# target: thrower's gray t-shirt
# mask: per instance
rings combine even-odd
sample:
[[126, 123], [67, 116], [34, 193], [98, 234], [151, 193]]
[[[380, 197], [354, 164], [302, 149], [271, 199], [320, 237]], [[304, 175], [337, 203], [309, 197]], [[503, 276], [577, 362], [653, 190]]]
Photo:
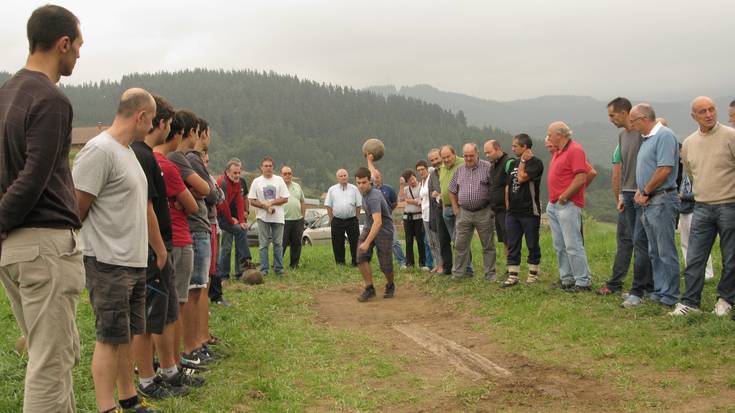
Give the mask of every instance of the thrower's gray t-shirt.
[[394, 227], [390, 208], [381, 191], [372, 187], [368, 193], [362, 195], [362, 207], [365, 213], [366, 222], [362, 231], [366, 233], [369, 232], [374, 222], [372, 215], [377, 212], [380, 212], [382, 220], [382, 224], [378, 236], [393, 238]]
[[642, 138], [639, 132], [634, 130], [628, 131], [624, 129], [619, 133], [619, 138], [621, 165], [621, 190], [625, 192], [634, 192], [637, 190], [636, 177], [636, 166], [638, 153], [641, 145]]
[[97, 261], [113, 265], [141, 268], [147, 268], [148, 246], [147, 215], [148, 186], [146, 177], [132, 149], [122, 145], [107, 132], [103, 132], [86, 144], [75, 158], [72, 174], [76, 189], [95, 196], [80, 233], [83, 255], [95, 257]]

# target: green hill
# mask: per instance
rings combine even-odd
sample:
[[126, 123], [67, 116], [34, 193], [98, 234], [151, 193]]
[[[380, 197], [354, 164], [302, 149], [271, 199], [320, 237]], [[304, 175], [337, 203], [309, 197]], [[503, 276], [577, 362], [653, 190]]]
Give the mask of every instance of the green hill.
[[[406, 96], [382, 95], [341, 86], [319, 83], [273, 72], [188, 70], [174, 73], [134, 74], [125, 76], [119, 81], [105, 81], [62, 87], [74, 104], [74, 126], [92, 126], [100, 122], [107, 125], [112, 119], [120, 93], [129, 87], [138, 86], [166, 97], [178, 108], [191, 109], [211, 123], [214, 138], [211, 151], [212, 171], [220, 171], [229, 158], [238, 157], [245, 162], [246, 169], [255, 170], [264, 155], [273, 156], [277, 165], [290, 164], [306, 188], [309, 196], [317, 196], [334, 182], [334, 171], [343, 167], [351, 171], [365, 162], [359, 149], [367, 136], [378, 136], [387, 146], [386, 156], [379, 164], [387, 183], [397, 186], [398, 176], [402, 171], [415, 165], [416, 160], [425, 158], [428, 149], [448, 143], [460, 150], [463, 142], [475, 142], [479, 144], [490, 138], [498, 139], [505, 149], [509, 151], [511, 134], [490, 126], [482, 128], [468, 125], [464, 111], [448, 111], [437, 104]], [[597, 165], [601, 175], [591, 188], [587, 212], [598, 219], [611, 220], [610, 211], [613, 205], [608, 194], [609, 172]], [[549, 158], [540, 141], [536, 139], [535, 152], [548, 166]], [[541, 185], [544, 199], [546, 185]]]

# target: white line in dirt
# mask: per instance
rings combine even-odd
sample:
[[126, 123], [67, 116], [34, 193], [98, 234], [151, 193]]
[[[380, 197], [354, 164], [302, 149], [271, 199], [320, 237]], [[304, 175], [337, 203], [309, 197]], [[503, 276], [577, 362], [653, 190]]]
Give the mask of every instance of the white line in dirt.
[[511, 372], [501, 367], [484, 357], [457, 343], [442, 337], [432, 332], [421, 326], [414, 324], [396, 324], [391, 327], [397, 331], [403, 334], [436, 355], [445, 359], [461, 372], [476, 380], [484, 378], [488, 376], [505, 377], [511, 376]]

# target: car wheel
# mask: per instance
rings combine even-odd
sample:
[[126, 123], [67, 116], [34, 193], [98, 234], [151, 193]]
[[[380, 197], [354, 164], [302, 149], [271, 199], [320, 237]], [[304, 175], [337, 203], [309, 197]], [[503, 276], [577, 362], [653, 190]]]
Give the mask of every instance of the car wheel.
[[310, 239], [306, 237], [304, 237], [302, 241], [302, 245], [307, 246], [311, 246], [312, 244], [312, 243]]

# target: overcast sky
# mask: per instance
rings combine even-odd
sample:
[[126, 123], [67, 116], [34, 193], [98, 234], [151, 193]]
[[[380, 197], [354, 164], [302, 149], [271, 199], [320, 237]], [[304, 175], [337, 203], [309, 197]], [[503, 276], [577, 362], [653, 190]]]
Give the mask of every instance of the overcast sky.
[[[65, 1], [61, 3], [80, 18], [85, 42], [74, 75], [63, 82], [76, 83], [105, 79], [118, 80], [124, 73], [168, 71], [194, 67], [269, 70], [319, 81], [355, 87], [389, 84], [403, 85], [430, 84], [438, 88], [496, 100], [510, 100], [554, 94], [588, 95], [605, 100], [614, 95], [637, 96], [652, 100], [688, 99], [697, 94], [728, 96], [735, 94], [734, 0], [629, 0], [401, 1], [315, 1], [224, 1], [217, 0], [129, 1]], [[27, 51], [25, 24], [32, 10], [47, 1], [5, 0], [0, 28], [0, 70], [14, 72], [24, 64]]]

